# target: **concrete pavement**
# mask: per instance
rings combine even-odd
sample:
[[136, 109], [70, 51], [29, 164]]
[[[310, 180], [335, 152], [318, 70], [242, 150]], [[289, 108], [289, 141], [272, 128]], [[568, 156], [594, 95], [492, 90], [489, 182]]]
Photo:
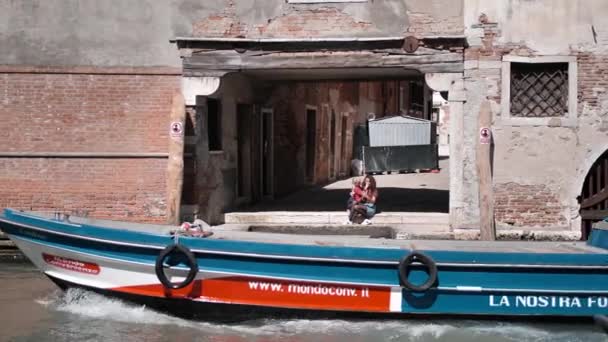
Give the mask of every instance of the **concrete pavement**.
[[[439, 163], [440, 167], [440, 173], [425, 173], [391, 174], [375, 175], [379, 192], [378, 209], [382, 212], [424, 212], [449, 213], [449, 159], [441, 159]], [[334, 182], [322, 187], [313, 187], [301, 190], [288, 196], [257, 204], [253, 206], [236, 210], [240, 212], [266, 212], [273, 211], [296, 212], [304, 211], [319, 212], [344, 211], [352, 184], [352, 177]]]
[[[373, 225], [390, 227], [399, 235], [408, 236], [412, 234], [423, 235], [443, 236], [450, 233], [449, 224], [449, 159], [440, 159], [440, 173], [417, 173], [399, 174], [399, 173], [375, 175], [379, 191], [378, 214], [372, 219]], [[225, 214], [226, 225], [268, 225], [280, 230], [280, 226], [314, 226], [342, 225], [347, 219], [346, 204], [352, 184], [352, 177], [334, 182], [322, 187], [311, 187], [272, 201], [263, 202], [250, 207], [233, 211]], [[350, 231], [346, 227], [345, 232]]]

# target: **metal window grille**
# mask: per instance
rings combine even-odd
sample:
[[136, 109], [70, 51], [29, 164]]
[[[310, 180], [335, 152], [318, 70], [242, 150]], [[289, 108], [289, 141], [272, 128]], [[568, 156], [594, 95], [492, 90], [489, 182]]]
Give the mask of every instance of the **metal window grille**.
[[566, 116], [568, 109], [568, 63], [511, 63], [510, 115], [517, 117], [559, 117]]

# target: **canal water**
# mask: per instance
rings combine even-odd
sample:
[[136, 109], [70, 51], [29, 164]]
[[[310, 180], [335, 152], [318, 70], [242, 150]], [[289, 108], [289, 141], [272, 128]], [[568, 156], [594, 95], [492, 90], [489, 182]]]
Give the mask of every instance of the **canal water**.
[[338, 341], [358, 342], [369, 341], [448, 341], [452, 342], [467, 341], [583, 341], [588, 342], [608, 340], [608, 336], [591, 323], [535, 323], [533, 319], [525, 323], [466, 320], [409, 320], [365, 321], [329, 320], [285, 320], [275, 319], [259, 320], [234, 324], [215, 324], [181, 319], [153, 311], [144, 307], [78, 290], [61, 291], [29, 263], [0, 262], [0, 341], [143, 341], [147, 342], [176, 341], [242, 342], [249, 341], [331, 342]]

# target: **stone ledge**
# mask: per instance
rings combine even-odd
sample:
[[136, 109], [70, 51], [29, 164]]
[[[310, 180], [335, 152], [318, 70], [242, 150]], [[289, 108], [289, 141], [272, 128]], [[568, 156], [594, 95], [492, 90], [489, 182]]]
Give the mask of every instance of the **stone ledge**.
[[[513, 240], [530, 241], [581, 241], [581, 232], [568, 230], [517, 230], [515, 229], [505, 230], [497, 229], [497, 240], [508, 240], [515, 241]], [[479, 239], [479, 229], [454, 229], [452, 233], [454, 239], [461, 240], [475, 240]]]
[[12, 241], [8, 240], [0, 240], [0, 262], [25, 262], [29, 261], [25, 255], [18, 249]]
[[16, 247], [13, 241], [9, 240], [0, 240], [0, 249], [12, 249], [16, 248]]
[[264, 225], [262, 226], [252, 225], [246, 230], [253, 232], [277, 233], [281, 234], [308, 235], [336, 235], [349, 236], [353, 235], [358, 236], [365, 236], [375, 238], [384, 238], [391, 239], [395, 238], [395, 230], [388, 226], [370, 225], [333, 225], [329, 226], [325, 225], [314, 226], [310, 225], [305, 226], [297, 225]]
[[[271, 211], [267, 212], [246, 212], [228, 213], [224, 215], [226, 224], [300, 224], [304, 225], [313, 224], [341, 224], [346, 220], [347, 216], [346, 211], [318, 212], [300, 212]], [[374, 216], [372, 220], [373, 224], [390, 225], [412, 224], [429, 225], [442, 225], [449, 228], [449, 215], [444, 213], [381, 212]]]
[[0, 262], [29, 262], [29, 260], [21, 251], [17, 249], [12, 249], [14, 250], [0, 250]]
[[[479, 229], [471, 228], [450, 229], [448, 225], [438, 224], [381, 224], [372, 220], [374, 224], [368, 226], [356, 225], [328, 224], [262, 224], [226, 224], [213, 227], [213, 229], [239, 231], [249, 231], [251, 227], [258, 231], [271, 231], [298, 234], [304, 233], [294, 231], [300, 230], [307, 231], [311, 234], [319, 233], [319, 235], [327, 234], [360, 235], [354, 232], [364, 230], [372, 233], [376, 228], [380, 231], [390, 228], [393, 232], [394, 239], [428, 239], [451, 240], [479, 240]], [[562, 229], [497, 229], [497, 240], [508, 241], [580, 241], [581, 232]]]

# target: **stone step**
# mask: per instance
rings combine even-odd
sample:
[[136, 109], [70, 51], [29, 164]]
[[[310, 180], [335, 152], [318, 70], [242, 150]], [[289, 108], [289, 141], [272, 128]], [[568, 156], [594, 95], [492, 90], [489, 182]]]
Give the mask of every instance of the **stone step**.
[[[228, 224], [342, 224], [346, 219], [346, 212], [311, 212], [275, 211], [273, 212], [234, 212], [225, 214], [225, 223]], [[413, 225], [428, 225], [449, 226], [449, 215], [444, 213], [382, 212], [373, 217], [374, 224], [383, 224], [400, 225], [404, 224]]]
[[0, 240], [0, 250], [5, 249], [16, 249], [16, 247], [12, 240]]
[[413, 224], [415, 225], [408, 224], [406, 225], [402, 225], [392, 226], [394, 233], [396, 239], [448, 239], [453, 238], [453, 234], [450, 231], [449, 225], [445, 224], [446, 225], [431, 224], [423, 225]]
[[369, 225], [315, 224], [265, 224], [259, 225], [237, 224], [223, 224], [211, 228], [216, 232], [228, 231], [247, 232], [256, 232], [261, 234], [270, 233], [305, 235], [316, 235], [323, 236], [327, 235], [349, 237], [353, 236], [395, 239], [451, 239], [456, 238], [447, 225], [429, 225], [425, 226], [417, 225], [389, 225], [373, 224]]
[[18, 249], [4, 250], [0, 249], [0, 262], [27, 262], [29, 261], [25, 255], [19, 250]]

